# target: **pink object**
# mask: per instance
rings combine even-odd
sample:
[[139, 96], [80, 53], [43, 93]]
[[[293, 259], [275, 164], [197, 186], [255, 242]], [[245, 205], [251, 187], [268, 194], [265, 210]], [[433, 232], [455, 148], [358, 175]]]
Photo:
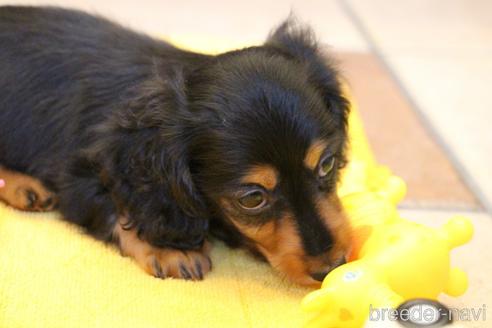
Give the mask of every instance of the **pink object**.
[[5, 186], [5, 181], [2, 179], [0, 179], [0, 188]]

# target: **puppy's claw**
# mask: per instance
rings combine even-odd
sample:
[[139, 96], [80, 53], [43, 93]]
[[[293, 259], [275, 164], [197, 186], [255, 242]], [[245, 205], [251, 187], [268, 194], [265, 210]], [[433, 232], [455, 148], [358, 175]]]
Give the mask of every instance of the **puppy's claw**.
[[179, 267], [180, 267], [180, 273], [182, 277], [186, 280], [191, 280], [193, 279], [192, 275], [184, 265], [182, 262]]
[[160, 265], [156, 258], [154, 258], [153, 261], [153, 266], [155, 277], [162, 279], [166, 278], [166, 275], [164, 274]]
[[195, 260], [195, 264], [197, 275], [199, 280], [202, 280], [203, 278], [203, 274], [202, 267], [199, 260]]
[[38, 197], [36, 193], [32, 190], [31, 189], [27, 189], [26, 192], [26, 198], [27, 202], [26, 207], [29, 209], [33, 209], [38, 199]]
[[41, 208], [44, 210], [47, 210], [53, 208], [54, 206], [54, 199], [53, 197], [49, 197], [41, 204]]

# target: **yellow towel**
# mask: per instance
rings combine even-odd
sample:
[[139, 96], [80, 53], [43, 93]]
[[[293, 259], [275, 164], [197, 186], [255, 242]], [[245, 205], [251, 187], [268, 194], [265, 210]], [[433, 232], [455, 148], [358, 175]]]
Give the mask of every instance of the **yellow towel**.
[[131, 259], [121, 257], [117, 250], [81, 233], [78, 228], [57, 219], [57, 214], [26, 214], [0, 205], [0, 328], [29, 327], [204, 327], [285, 327], [300, 326], [303, 320], [298, 301], [309, 291], [281, 280], [266, 264], [257, 262], [242, 252], [228, 249], [221, 244], [216, 244], [212, 253], [214, 268], [204, 281], [196, 282], [168, 279], [162, 280], [146, 275]]
[[[147, 275], [129, 258], [122, 257], [114, 247], [99, 242], [84, 234], [76, 227], [59, 220], [57, 213], [44, 213], [36, 214], [19, 212], [0, 204], [0, 328], [73, 327], [241, 327], [300, 327], [306, 319], [299, 306], [301, 300], [310, 290], [290, 283], [279, 277], [267, 264], [256, 261], [240, 250], [231, 250], [216, 241], [212, 254], [213, 268], [204, 281], [196, 282], [169, 279], [161, 280]], [[352, 156], [373, 160], [359, 119], [354, 112], [350, 120], [353, 152]]]

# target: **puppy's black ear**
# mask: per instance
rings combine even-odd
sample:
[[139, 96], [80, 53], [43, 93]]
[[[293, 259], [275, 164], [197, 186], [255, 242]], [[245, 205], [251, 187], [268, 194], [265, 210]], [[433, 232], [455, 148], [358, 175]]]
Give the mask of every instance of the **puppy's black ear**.
[[309, 80], [321, 94], [329, 110], [335, 115], [346, 125], [349, 106], [342, 93], [339, 75], [331, 58], [323, 52], [317, 41], [313, 30], [308, 26], [300, 24], [292, 14], [287, 20], [282, 23], [279, 27], [272, 31], [265, 44], [276, 49], [288, 57], [306, 66]]
[[183, 249], [193, 249], [201, 246], [208, 231], [208, 219], [204, 202], [194, 183], [190, 170], [189, 146], [191, 130], [186, 124], [191, 121], [187, 106], [183, 77], [180, 72], [174, 72], [169, 78], [163, 79], [158, 76], [136, 89], [124, 109], [116, 111], [109, 123], [99, 128], [98, 134], [102, 136], [96, 148], [91, 151], [101, 162], [101, 177], [105, 182], [120, 213], [129, 218], [129, 227], [136, 228], [141, 238], [158, 247], [173, 247]]
[[301, 25], [295, 17], [291, 15], [290, 17], [280, 24], [277, 28], [272, 31], [267, 39], [266, 44], [279, 48], [290, 55], [300, 60], [307, 61], [315, 59], [318, 55], [318, 44], [314, 33], [310, 27], [305, 25]]

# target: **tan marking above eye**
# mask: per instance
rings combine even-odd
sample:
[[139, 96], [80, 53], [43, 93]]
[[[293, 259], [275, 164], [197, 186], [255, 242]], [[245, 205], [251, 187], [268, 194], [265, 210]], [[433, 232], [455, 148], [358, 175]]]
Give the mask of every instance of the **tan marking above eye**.
[[304, 161], [305, 166], [311, 170], [314, 170], [317, 166], [319, 162], [321, 156], [325, 150], [327, 146], [327, 142], [319, 139], [313, 142], [308, 149], [305, 156]]
[[258, 165], [254, 166], [248, 170], [241, 180], [241, 183], [246, 184], [257, 184], [269, 190], [273, 190], [276, 186], [278, 181], [278, 173], [276, 169], [269, 165]]

